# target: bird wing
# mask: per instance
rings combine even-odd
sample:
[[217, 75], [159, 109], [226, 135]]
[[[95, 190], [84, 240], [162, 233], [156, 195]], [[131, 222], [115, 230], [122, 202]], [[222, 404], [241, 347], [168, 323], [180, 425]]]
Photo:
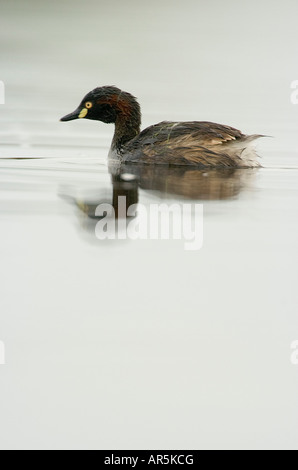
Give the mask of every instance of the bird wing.
[[196, 122], [173, 122], [163, 121], [144, 130], [135, 138], [127, 144], [125, 161], [137, 161], [141, 158], [144, 163], [148, 159], [148, 163], [157, 160], [162, 163], [163, 159], [176, 164], [186, 164], [184, 163], [206, 166], [217, 166], [220, 155], [221, 166], [235, 166], [235, 161], [224, 148], [226, 144], [238, 141], [245, 140], [246, 136], [236, 129], [229, 126], [204, 121]]
[[197, 144], [203, 145], [213, 145], [220, 144], [245, 137], [240, 131], [232, 127], [205, 121], [181, 122], [172, 122], [165, 121], [149, 127], [140, 133], [136, 140], [142, 141], [142, 144], [154, 144], [167, 141], [174, 139], [175, 141], [180, 140], [184, 142], [188, 140], [195, 140]]

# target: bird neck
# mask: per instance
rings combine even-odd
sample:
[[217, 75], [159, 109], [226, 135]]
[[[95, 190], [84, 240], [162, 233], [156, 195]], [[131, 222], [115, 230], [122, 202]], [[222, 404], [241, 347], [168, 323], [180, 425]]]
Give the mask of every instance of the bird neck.
[[115, 123], [115, 129], [113, 138], [111, 146], [111, 151], [121, 154], [126, 143], [130, 141], [140, 133], [141, 119], [141, 115], [140, 110], [138, 105], [136, 106], [131, 106], [126, 109], [125, 112], [120, 112], [117, 116]]

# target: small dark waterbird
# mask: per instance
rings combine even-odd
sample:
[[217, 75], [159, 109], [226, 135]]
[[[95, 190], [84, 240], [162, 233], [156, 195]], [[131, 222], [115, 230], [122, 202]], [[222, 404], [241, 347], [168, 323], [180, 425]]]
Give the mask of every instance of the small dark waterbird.
[[123, 162], [135, 163], [175, 165], [191, 165], [200, 168], [250, 168], [259, 166], [257, 154], [253, 146], [254, 141], [263, 135], [246, 135], [232, 127], [205, 121], [177, 122], [164, 121], [140, 131], [141, 119], [141, 113], [139, 104], [134, 96], [113, 86], [105, 86], [94, 89], [86, 95], [77, 109], [73, 112], [63, 117], [60, 121], [68, 121], [83, 118], [115, 124], [115, 130], [109, 154], [109, 158]]

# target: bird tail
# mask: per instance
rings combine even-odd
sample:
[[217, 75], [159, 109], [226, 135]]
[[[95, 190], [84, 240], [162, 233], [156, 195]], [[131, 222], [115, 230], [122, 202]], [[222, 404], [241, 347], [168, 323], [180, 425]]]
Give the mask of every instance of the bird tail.
[[234, 153], [234, 158], [238, 159], [238, 166], [245, 167], [256, 168], [261, 166], [259, 162], [259, 156], [256, 151], [254, 144], [256, 139], [263, 137], [268, 137], [264, 135], [255, 134], [253, 135], [249, 135], [239, 141], [234, 141], [229, 144], [229, 147], [233, 149]]

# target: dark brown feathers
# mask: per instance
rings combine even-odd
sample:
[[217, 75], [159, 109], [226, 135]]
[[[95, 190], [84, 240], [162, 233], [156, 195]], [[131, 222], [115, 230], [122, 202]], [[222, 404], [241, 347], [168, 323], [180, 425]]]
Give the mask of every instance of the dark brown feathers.
[[234, 167], [257, 166], [256, 162], [248, 161], [241, 158], [243, 153], [250, 142], [260, 136], [246, 136], [236, 129], [231, 127], [210, 122], [169, 122], [165, 121], [149, 127], [143, 131], [136, 137], [125, 145], [122, 150], [124, 162], [136, 162], [179, 165], [194, 165], [200, 167]]

